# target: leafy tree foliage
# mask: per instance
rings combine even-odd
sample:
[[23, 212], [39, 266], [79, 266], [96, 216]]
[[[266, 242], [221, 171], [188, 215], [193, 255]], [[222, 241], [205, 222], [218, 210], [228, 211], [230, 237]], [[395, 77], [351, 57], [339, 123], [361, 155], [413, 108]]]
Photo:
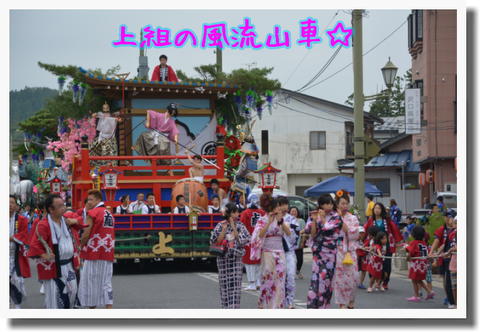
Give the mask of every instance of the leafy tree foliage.
[[[394, 117], [398, 116], [405, 115], [405, 97], [404, 93], [405, 89], [411, 84], [412, 80], [412, 73], [410, 68], [404, 75], [403, 77], [397, 76], [395, 80], [394, 86], [392, 88], [391, 106], [389, 107], [388, 98], [379, 98], [375, 100], [370, 103], [370, 113], [382, 117]], [[352, 93], [347, 99], [347, 100], [343, 103], [352, 107], [354, 106], [354, 94]], [[389, 89], [383, 89], [380, 93], [387, 93]]]
[[44, 107], [46, 99], [50, 99], [58, 93], [58, 90], [47, 88], [36, 88], [26, 87], [18, 91], [13, 89], [9, 94], [10, 100], [9, 106], [10, 110], [10, 137], [13, 139], [23, 139], [23, 133], [15, 131], [19, 129], [23, 130], [18, 123], [32, 116], [37, 112]]
[[[178, 78], [184, 82], [218, 84], [237, 85], [241, 86], [240, 94], [245, 101], [247, 91], [251, 89], [261, 96], [265, 96], [267, 90], [272, 91], [277, 90], [281, 88], [281, 83], [276, 79], [269, 79], [268, 77], [272, 72], [274, 68], [253, 68], [249, 70], [243, 68], [234, 70], [230, 73], [218, 72], [219, 65], [215, 64], [203, 65], [194, 68], [198, 76], [196, 77], [188, 77], [185, 73], [180, 70], [177, 71]], [[235, 102], [233, 94], [228, 94], [225, 99], [220, 99], [215, 102], [219, 117], [222, 116], [229, 130], [236, 134], [236, 127], [238, 124], [243, 125], [246, 121], [240, 114]]]
[[[50, 112], [56, 116], [60, 116], [63, 118], [70, 118], [78, 120], [85, 116], [88, 116], [90, 112], [93, 113], [100, 111], [104, 102], [110, 99], [95, 93], [94, 89], [87, 84], [87, 91], [82, 105], [73, 102], [73, 92], [71, 89], [73, 85], [73, 80], [86, 84], [85, 75], [79, 71], [79, 67], [71, 65], [65, 66], [60, 66], [38, 62], [39, 66], [58, 77], [62, 76], [68, 79], [72, 79], [66, 85], [62, 94], [54, 96], [54, 98], [48, 100], [45, 106]], [[120, 69], [120, 66], [114, 66], [106, 71], [104, 74], [99, 68], [93, 69], [88, 69], [88, 71], [99, 76], [105, 77], [103, 76], [111, 77], [116, 75]], [[114, 105], [110, 105], [111, 111], [116, 111]]]

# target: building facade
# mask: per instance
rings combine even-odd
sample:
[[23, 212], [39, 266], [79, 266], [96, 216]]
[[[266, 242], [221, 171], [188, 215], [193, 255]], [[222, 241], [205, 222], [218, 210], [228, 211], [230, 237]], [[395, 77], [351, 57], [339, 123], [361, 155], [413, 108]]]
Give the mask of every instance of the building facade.
[[457, 110], [456, 105], [457, 93], [456, 89], [457, 69], [457, 10], [413, 10], [409, 18], [408, 38], [409, 42], [408, 48], [412, 58], [412, 87], [421, 89], [422, 96], [421, 111], [421, 134], [412, 135], [413, 162], [419, 164], [423, 173], [431, 168], [435, 174], [435, 181], [433, 185], [428, 185], [421, 188], [422, 197], [429, 197], [430, 201], [435, 202], [435, 192], [456, 191], [456, 179], [455, 160], [457, 153]]
[[[350, 162], [353, 158], [353, 153], [351, 149], [353, 145], [353, 108], [285, 89], [275, 92], [274, 105], [271, 116], [266, 108], [263, 113], [262, 121], [257, 121], [253, 127], [252, 133], [260, 150], [260, 162], [270, 162], [275, 167], [282, 171], [277, 177], [277, 183], [283, 191], [301, 196], [306, 189], [320, 182], [340, 174], [338, 167], [339, 162]], [[383, 122], [381, 118], [365, 112], [364, 120], [366, 131], [372, 135], [374, 124]]]

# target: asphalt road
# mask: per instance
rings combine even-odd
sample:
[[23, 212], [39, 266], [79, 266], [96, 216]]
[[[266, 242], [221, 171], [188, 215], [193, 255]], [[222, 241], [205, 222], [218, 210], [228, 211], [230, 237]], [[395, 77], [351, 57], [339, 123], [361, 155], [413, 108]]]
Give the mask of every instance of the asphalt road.
[[[154, 262], [147, 271], [140, 271], [141, 263], [135, 263], [129, 266], [114, 264], [114, 274], [112, 279], [114, 295], [114, 308], [128, 309], [132, 308], [167, 309], [221, 309], [218, 279], [209, 262], [199, 260], [167, 261], [163, 260], [159, 262]], [[413, 296], [413, 287], [411, 282], [408, 278], [408, 271], [393, 271], [389, 285], [389, 289], [384, 292], [367, 293], [366, 290], [359, 289], [356, 297], [355, 308], [360, 309], [386, 309], [448, 309], [443, 303], [445, 296], [442, 284], [442, 280], [438, 275], [434, 275], [433, 287], [437, 294], [433, 300], [418, 302], [407, 302], [407, 297]], [[302, 269], [303, 279], [296, 278], [296, 290], [295, 299], [296, 309], [306, 308], [306, 302], [312, 264], [311, 253], [305, 253], [304, 262]], [[22, 304], [22, 308], [44, 308], [44, 296], [39, 293], [41, 285], [38, 283], [36, 265], [31, 261], [32, 277], [25, 281], [28, 299], [26, 303]], [[252, 309], [257, 307], [259, 291], [242, 291], [241, 308]], [[245, 272], [243, 278], [243, 288], [249, 285]], [[332, 299], [331, 309], [339, 309]]]

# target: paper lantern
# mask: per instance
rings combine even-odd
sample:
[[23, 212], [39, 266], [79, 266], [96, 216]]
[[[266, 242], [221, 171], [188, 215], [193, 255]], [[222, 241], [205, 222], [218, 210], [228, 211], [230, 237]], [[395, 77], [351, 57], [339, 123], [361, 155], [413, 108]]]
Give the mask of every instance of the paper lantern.
[[435, 179], [434, 178], [434, 171], [432, 170], [427, 170], [426, 173], [426, 182], [430, 184], [433, 184]]
[[420, 186], [422, 186], [422, 187], [426, 185], [426, 177], [425, 173], [419, 173], [419, 177], [418, 181]]

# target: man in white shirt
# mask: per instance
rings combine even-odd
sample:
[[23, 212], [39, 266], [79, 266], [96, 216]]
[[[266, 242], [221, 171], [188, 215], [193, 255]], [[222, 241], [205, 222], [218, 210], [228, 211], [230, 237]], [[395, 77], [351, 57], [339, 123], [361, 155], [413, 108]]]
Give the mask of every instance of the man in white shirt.
[[143, 192], [139, 192], [137, 196], [137, 201], [130, 203], [129, 209], [131, 213], [133, 213], [137, 211], [142, 211], [143, 206], [145, 206], [144, 199], [145, 196]]
[[155, 197], [153, 193], [148, 193], [147, 196], [147, 204], [143, 206], [142, 210], [142, 214], [151, 214], [160, 213], [160, 209], [159, 209], [158, 205], [155, 204]]

